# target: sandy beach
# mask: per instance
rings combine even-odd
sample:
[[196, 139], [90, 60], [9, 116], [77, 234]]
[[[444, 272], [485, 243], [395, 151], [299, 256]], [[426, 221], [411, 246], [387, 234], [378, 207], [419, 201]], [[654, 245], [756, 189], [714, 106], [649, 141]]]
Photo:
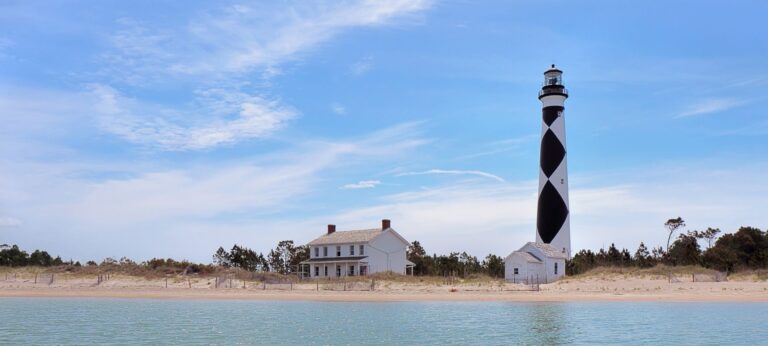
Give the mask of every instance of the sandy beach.
[[372, 292], [370, 281], [308, 281], [290, 284], [267, 284], [259, 282], [208, 278], [186, 278], [180, 277], [151, 279], [128, 276], [116, 276], [100, 282], [92, 277], [59, 275], [51, 282], [50, 275], [38, 275], [37, 280], [32, 276], [0, 278], [0, 297], [138, 298], [159, 299], [236, 299], [255, 300], [381, 302], [412, 301], [497, 301], [522, 302], [599, 301], [738, 302], [768, 302], [768, 282], [748, 279], [724, 282], [694, 282], [690, 280], [676, 279], [671, 282], [667, 277], [657, 276], [638, 277], [615, 274], [607, 274], [587, 277], [567, 278], [554, 283], [539, 285], [537, 290], [531, 286], [494, 281], [490, 282], [465, 282], [443, 283], [411, 281], [376, 281]]

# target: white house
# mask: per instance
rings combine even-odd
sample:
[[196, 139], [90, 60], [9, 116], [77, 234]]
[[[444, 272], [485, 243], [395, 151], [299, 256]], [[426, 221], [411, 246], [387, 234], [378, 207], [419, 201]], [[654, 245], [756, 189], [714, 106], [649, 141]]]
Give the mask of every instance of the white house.
[[565, 261], [568, 255], [563, 251], [558, 249], [551, 245], [538, 242], [529, 242], [518, 250], [513, 252], [505, 258], [505, 279], [510, 282], [525, 283], [549, 283], [554, 281], [563, 276], [565, 272]]
[[367, 275], [372, 273], [389, 271], [400, 274], [412, 273], [413, 263], [406, 260], [406, 252], [409, 242], [390, 227], [390, 220], [384, 219], [381, 228], [360, 230], [336, 231], [336, 225], [328, 225], [327, 233], [313, 240], [307, 244], [310, 249], [310, 258], [301, 264], [309, 267], [308, 276], [312, 278], [319, 278]]

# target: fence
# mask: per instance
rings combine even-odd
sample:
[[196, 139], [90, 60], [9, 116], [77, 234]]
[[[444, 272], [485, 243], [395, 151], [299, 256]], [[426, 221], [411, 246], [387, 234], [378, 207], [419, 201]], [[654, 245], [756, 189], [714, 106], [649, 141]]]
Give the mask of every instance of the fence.
[[674, 274], [670, 272], [668, 275], [668, 279], [669, 283], [694, 282], [726, 282], [728, 276], [727, 272], [700, 273], [682, 274]]

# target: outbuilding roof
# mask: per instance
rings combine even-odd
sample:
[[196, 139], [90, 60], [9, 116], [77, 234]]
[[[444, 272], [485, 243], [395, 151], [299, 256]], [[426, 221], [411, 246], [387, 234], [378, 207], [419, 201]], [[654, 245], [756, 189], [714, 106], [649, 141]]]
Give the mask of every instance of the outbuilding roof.
[[567, 259], [567, 255], [559, 249], [549, 244], [542, 243], [536, 242], [530, 242], [525, 245], [531, 245], [543, 252], [545, 256], [553, 258], [560, 258]]
[[516, 252], [523, 256], [527, 262], [534, 263], [540, 263], [542, 262], [541, 259], [540, 259], [531, 253], [529, 252], [525, 252], [519, 251], [521, 252]]
[[382, 229], [379, 228], [375, 229], [356, 230], [346, 231], [337, 231], [330, 234], [325, 234], [309, 242], [308, 245], [323, 245], [357, 243], [361, 243], [368, 242], [383, 233]]

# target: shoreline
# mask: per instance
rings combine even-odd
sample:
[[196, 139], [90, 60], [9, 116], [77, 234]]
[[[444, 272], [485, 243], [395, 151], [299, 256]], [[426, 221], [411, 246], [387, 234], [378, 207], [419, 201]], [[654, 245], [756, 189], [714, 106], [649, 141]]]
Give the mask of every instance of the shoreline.
[[394, 291], [327, 291], [323, 292], [309, 291], [270, 291], [229, 289], [225, 290], [179, 289], [175, 288], [161, 289], [128, 289], [122, 288], [88, 289], [29, 288], [17, 289], [2, 288], [0, 292], [0, 298], [81, 298], [187, 300], [242, 300], [265, 301], [304, 301], [327, 302], [768, 302], [768, 294], [751, 293], [739, 294], [722, 294], [706, 292], [690, 292], [678, 293], [662, 292], [645, 294], [594, 292], [543, 291], [533, 292], [520, 291], [496, 292], [440, 292]]

